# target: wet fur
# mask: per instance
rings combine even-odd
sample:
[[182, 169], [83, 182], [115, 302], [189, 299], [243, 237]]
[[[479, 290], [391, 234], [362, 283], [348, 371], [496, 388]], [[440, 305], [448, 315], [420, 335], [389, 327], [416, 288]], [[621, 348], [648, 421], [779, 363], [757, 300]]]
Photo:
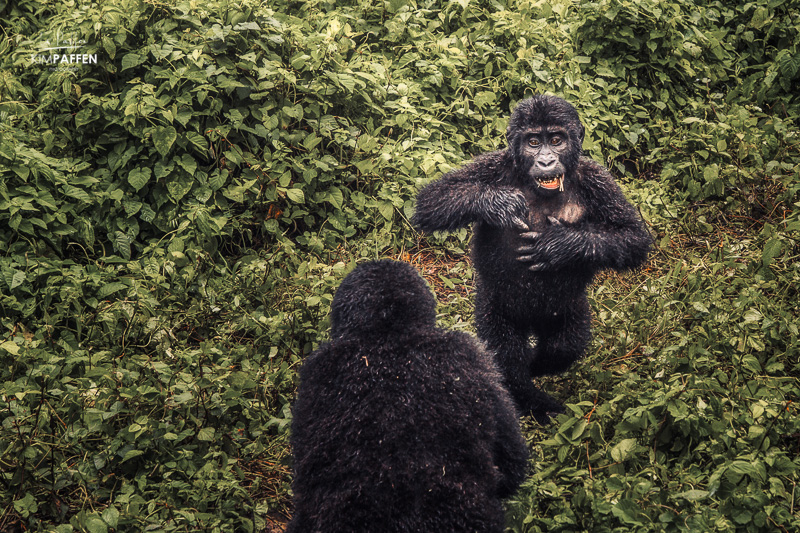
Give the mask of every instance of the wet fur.
[[[628, 270], [645, 262], [652, 240], [641, 218], [605, 168], [580, 154], [584, 130], [573, 107], [562, 99], [541, 95], [521, 102], [512, 116], [507, 133], [509, 148], [477, 156], [473, 161], [419, 190], [413, 223], [424, 232], [447, 231], [473, 224], [472, 257], [477, 272], [475, 321], [479, 336], [495, 355], [509, 389], [520, 410], [545, 422], [551, 413], [563, 410], [559, 403], [534, 386], [530, 378], [564, 371], [574, 362], [583, 357], [591, 337], [590, 326], [591, 317], [586, 291], [595, 274], [604, 269]], [[562, 162], [566, 168], [564, 192], [544, 194], [530, 178], [519, 146], [526, 128], [552, 126], [566, 127], [572, 147]], [[514, 219], [525, 220], [528, 231], [515, 226]], [[531, 335], [537, 338], [535, 348], [527, 341]]]
[[389, 260], [362, 264], [348, 275], [337, 290], [332, 307], [331, 339], [307, 358], [300, 372], [300, 384], [294, 408], [291, 440], [294, 458], [294, 514], [287, 533], [503, 532], [504, 512], [501, 499], [514, 493], [525, 475], [528, 451], [518, 427], [517, 414], [491, 356], [469, 335], [435, 327], [436, 304], [431, 290], [411, 265]]

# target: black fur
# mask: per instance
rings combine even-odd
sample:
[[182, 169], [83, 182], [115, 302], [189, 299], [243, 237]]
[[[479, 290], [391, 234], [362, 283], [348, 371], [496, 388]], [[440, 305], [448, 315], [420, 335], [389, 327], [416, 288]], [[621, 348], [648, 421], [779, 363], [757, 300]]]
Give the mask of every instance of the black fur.
[[[584, 354], [590, 338], [590, 311], [585, 290], [598, 270], [610, 268], [620, 270], [636, 268], [646, 260], [652, 240], [642, 220], [604, 167], [580, 155], [584, 129], [573, 106], [559, 98], [540, 95], [520, 102], [511, 117], [507, 133], [509, 148], [476, 157], [473, 161], [423, 188], [418, 194], [414, 225], [427, 232], [451, 230], [474, 223], [472, 254], [477, 273], [476, 294], [476, 324], [479, 336], [495, 354], [507, 386], [521, 411], [545, 423], [550, 413], [564, 410], [560, 404], [533, 385], [530, 378], [564, 371]], [[526, 153], [525, 140], [531, 131], [566, 129], [570, 149], [559, 159], [564, 168], [563, 191], [542, 189], [529, 172], [533, 162]], [[537, 341], [534, 349], [528, 342], [532, 334]]]
[[287, 533], [501, 532], [504, 528], [504, 512], [500, 500], [516, 491], [525, 474], [528, 450], [520, 434], [516, 412], [493, 361], [470, 335], [435, 328], [435, 298], [417, 271], [408, 264], [386, 260], [362, 264], [346, 277], [337, 291], [332, 306], [332, 339], [308, 357], [300, 371], [300, 386], [294, 407], [291, 439], [294, 457], [294, 514]]

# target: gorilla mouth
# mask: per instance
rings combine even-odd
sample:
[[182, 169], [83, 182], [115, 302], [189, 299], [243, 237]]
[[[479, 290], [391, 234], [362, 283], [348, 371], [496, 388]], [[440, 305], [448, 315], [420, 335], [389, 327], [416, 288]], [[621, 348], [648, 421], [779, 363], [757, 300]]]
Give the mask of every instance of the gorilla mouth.
[[563, 182], [564, 174], [556, 176], [544, 177], [537, 178], [537, 180], [539, 187], [549, 190], [554, 190], [558, 189], [560, 191], [564, 191]]

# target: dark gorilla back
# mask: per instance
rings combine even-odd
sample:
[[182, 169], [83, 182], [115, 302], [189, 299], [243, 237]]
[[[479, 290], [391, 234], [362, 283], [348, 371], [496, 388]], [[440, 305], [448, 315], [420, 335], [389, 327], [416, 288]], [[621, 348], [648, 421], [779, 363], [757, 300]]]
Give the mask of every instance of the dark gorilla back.
[[288, 532], [442, 532], [461, 531], [502, 532], [504, 514], [500, 499], [513, 493], [523, 479], [528, 452], [519, 432], [516, 412], [493, 364], [469, 335], [435, 328], [435, 299], [424, 281], [410, 265], [390, 260], [361, 264], [342, 282], [332, 305], [332, 340], [310, 355], [301, 369], [298, 396], [293, 409], [292, 442], [294, 457], [294, 514]]

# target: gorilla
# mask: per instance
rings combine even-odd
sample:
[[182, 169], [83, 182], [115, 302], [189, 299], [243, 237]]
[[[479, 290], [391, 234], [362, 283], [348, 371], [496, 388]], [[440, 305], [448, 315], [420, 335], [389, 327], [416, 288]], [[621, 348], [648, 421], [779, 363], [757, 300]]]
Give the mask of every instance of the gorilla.
[[[531, 378], [562, 372], [583, 356], [590, 340], [590, 309], [585, 290], [600, 269], [631, 270], [646, 260], [653, 239], [634, 207], [629, 203], [607, 170], [581, 154], [585, 130], [574, 107], [563, 99], [543, 94], [521, 101], [513, 111], [507, 130], [508, 148], [482, 155], [420, 190], [412, 223], [424, 232], [447, 231], [473, 224], [472, 257], [476, 270], [475, 320], [478, 336], [495, 356], [508, 389], [522, 414], [530, 414], [541, 423], [548, 422], [550, 413], [563, 412], [563, 405], [533, 385]], [[531, 336], [535, 337], [535, 347], [528, 342]]]
[[383, 260], [361, 264], [346, 277], [335, 294], [331, 312], [331, 339], [308, 357], [301, 368], [299, 389], [293, 408], [292, 434], [294, 515], [288, 526], [287, 533], [503, 532], [504, 511], [500, 500], [514, 493], [525, 476], [528, 449], [520, 433], [517, 413], [492, 359], [469, 334], [435, 328], [436, 302], [425, 281], [412, 266], [401, 262]]

